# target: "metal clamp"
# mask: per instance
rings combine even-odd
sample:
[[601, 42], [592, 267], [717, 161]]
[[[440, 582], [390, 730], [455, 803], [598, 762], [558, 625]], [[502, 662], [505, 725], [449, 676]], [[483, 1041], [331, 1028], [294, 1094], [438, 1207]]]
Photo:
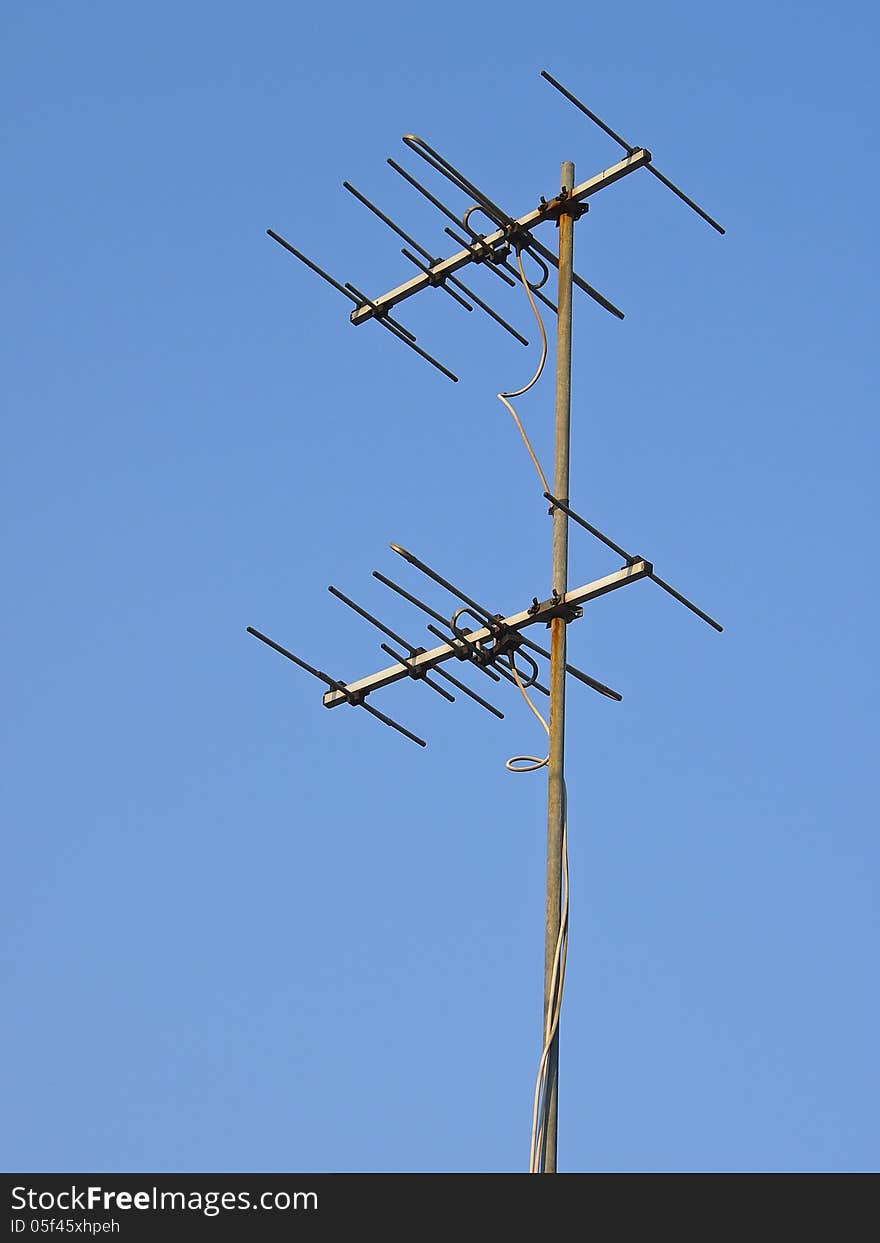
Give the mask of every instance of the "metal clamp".
[[496, 266], [504, 263], [510, 255], [510, 245], [506, 243], [492, 247], [481, 235], [473, 238], [471, 242], [467, 244], [476, 264], [489, 264]]
[[405, 666], [409, 677], [414, 680], [425, 680], [428, 672], [428, 666], [418, 666], [413, 663], [415, 657], [423, 655], [426, 649], [421, 647], [411, 649], [409, 657], [404, 658], [400, 658], [400, 663]]
[[529, 612], [534, 614], [540, 612], [547, 622], [548, 627], [553, 619], [560, 618], [568, 623], [582, 618], [584, 610], [581, 606], [567, 603], [555, 588], [550, 599], [539, 603], [533, 602]]
[[541, 213], [543, 218], [554, 220], [558, 226], [560, 215], [568, 215], [575, 221], [581, 218], [589, 209], [589, 203], [570, 200], [570, 192], [564, 187], [554, 199], [548, 201], [541, 195], [538, 209]]
[[352, 691], [348, 688], [346, 683], [336, 679], [328, 679], [328, 684], [343, 695], [350, 706], [362, 706], [366, 697], [367, 692], [363, 691]]
[[[508, 627], [499, 626], [494, 632], [493, 646], [490, 650], [494, 661], [496, 661], [515, 652], [522, 646], [523, 638], [518, 632]], [[537, 667], [534, 674], [537, 676]]]
[[518, 252], [528, 248], [533, 244], [534, 240], [531, 236], [528, 230], [517, 224], [513, 224], [505, 228], [505, 233], [507, 244]]

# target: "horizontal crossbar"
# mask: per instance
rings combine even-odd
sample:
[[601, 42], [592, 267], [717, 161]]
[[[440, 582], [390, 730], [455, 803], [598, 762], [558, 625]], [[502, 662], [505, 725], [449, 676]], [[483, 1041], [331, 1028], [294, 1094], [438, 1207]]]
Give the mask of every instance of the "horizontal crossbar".
[[[498, 626], [518, 632], [534, 624], [545, 623], [558, 614], [562, 606], [569, 608], [579, 606], [610, 592], [628, 583], [651, 576], [652, 565], [644, 560], [639, 560], [610, 575], [567, 592], [562, 600], [550, 599], [528, 609], [498, 620]], [[347, 685], [347, 694], [367, 694], [410, 676], [413, 669], [428, 669], [456, 657], [456, 648], [447, 643], [410, 658], [406, 667], [399, 663]], [[470, 645], [478, 645], [494, 637], [493, 630], [487, 626], [468, 633], [467, 640]], [[346, 694], [339, 690], [331, 690], [324, 694], [323, 701], [325, 707], [331, 708], [347, 702]]]
[[[471, 247], [433, 265], [407, 282], [367, 303], [358, 306], [351, 313], [351, 322], [357, 325], [374, 317], [377, 311], [386, 311], [415, 294], [459, 270], [475, 260], [475, 256], [504, 242], [507, 237], [506, 229], [499, 229]], [[618, 163], [574, 188], [567, 197], [566, 202], [580, 202], [635, 170], [649, 164], [652, 157], [647, 150], [638, 149]], [[548, 203], [516, 220], [516, 227], [527, 231], [546, 220], [553, 218], [553, 204]]]

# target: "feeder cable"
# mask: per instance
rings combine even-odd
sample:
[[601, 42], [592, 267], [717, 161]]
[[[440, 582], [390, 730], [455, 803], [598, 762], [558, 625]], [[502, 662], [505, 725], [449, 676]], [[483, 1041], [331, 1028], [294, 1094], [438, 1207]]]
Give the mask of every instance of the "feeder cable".
[[[529, 1173], [544, 1173], [544, 1157], [543, 1152], [547, 1103], [549, 1059], [559, 1025], [568, 948], [569, 901], [569, 870], [567, 824], [567, 789], [563, 781], [562, 883], [560, 923], [551, 972], [542, 1047], [534, 1093], [529, 1166]], [[542, 345], [540, 361], [532, 379], [520, 390], [503, 392], [497, 395], [512, 416], [546, 493], [546, 477], [516, 410], [508, 399], [524, 395], [535, 385], [543, 373], [548, 351], [546, 330], [523, 268], [521, 252], [518, 248], [516, 258], [520, 277], [539, 327]], [[507, 760], [505, 768], [512, 773], [534, 772], [548, 765], [549, 753], [544, 758], [520, 754]], [[537, 718], [549, 739], [549, 725], [528, 694], [511, 652], [508, 658], [514, 680], [528, 707]]]
[[497, 397], [510, 413], [521, 435], [527, 450], [542, 482], [543, 491], [550, 491], [545, 475], [521, 421], [514, 407], [508, 399], [524, 395], [535, 385], [541, 376], [546, 362], [548, 349], [546, 332], [543, 320], [538, 310], [531, 287], [525, 275], [522, 262], [521, 250], [517, 249], [516, 258], [517, 265], [521, 279], [539, 328], [542, 344], [540, 360], [536, 372], [526, 385], [518, 390], [498, 393]]
[[[567, 791], [564, 786], [564, 794], [566, 810], [563, 819], [562, 853], [563, 859], [563, 874], [560, 928], [555, 948], [549, 991], [550, 999], [545, 1025], [543, 1045], [534, 1091], [529, 1170], [530, 1173], [543, 1173], [541, 1152], [544, 1130], [543, 1115], [546, 1102], [548, 1065], [551, 1050], [559, 1025], [568, 946], [569, 890], [569, 874], [567, 828]], [[527, 755], [513, 756], [506, 763], [507, 770], [514, 773], [537, 771], [549, 763], [549, 754], [543, 758]], [[509, 660], [515, 682], [532, 713], [536, 716], [549, 738], [549, 725], [534, 703], [523, 685], [512, 655]]]

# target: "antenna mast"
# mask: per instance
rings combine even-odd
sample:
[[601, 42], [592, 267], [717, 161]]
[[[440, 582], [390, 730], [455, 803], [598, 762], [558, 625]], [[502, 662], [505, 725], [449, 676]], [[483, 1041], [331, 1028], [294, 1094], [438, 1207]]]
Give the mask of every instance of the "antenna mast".
[[[557, 1137], [559, 1036], [558, 1021], [554, 1024], [557, 990], [557, 947], [561, 932], [563, 868], [563, 838], [566, 816], [566, 796], [564, 766], [567, 621], [563, 611], [551, 620], [551, 640], [545, 941], [544, 1016], [545, 1042], [550, 1041], [545, 1097], [544, 1138], [544, 1171], [556, 1172]], [[575, 203], [568, 210], [563, 203], [559, 216], [557, 343], [555, 405], [554, 494], [567, 502], [569, 495], [573, 266], [575, 212], [580, 211]], [[552, 593], [564, 601], [568, 583], [568, 515], [557, 506], [552, 513]], [[574, 187], [574, 164], [567, 160], [561, 167], [561, 197], [569, 195]]]

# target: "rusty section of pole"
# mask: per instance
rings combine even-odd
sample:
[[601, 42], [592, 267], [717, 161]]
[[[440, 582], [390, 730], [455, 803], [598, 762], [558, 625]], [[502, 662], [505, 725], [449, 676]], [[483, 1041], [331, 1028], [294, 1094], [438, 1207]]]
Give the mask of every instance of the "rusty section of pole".
[[[544, 1029], [545, 1038], [558, 994], [558, 979], [554, 971], [560, 932], [562, 899], [563, 833], [565, 818], [564, 753], [565, 706], [566, 620], [560, 616], [551, 621], [551, 642], [546, 901], [545, 944]], [[574, 218], [563, 210], [559, 217], [558, 309], [555, 414], [554, 495], [567, 502], [569, 491], [570, 408]], [[542, 1168], [545, 1173], [557, 1172], [557, 1142], [559, 1035], [557, 1028], [549, 1056], [543, 1120]], [[568, 565], [568, 515], [558, 507], [553, 512], [552, 588], [561, 598], [566, 594]], [[574, 163], [567, 161], [562, 164], [560, 189], [570, 191], [574, 185]]]

